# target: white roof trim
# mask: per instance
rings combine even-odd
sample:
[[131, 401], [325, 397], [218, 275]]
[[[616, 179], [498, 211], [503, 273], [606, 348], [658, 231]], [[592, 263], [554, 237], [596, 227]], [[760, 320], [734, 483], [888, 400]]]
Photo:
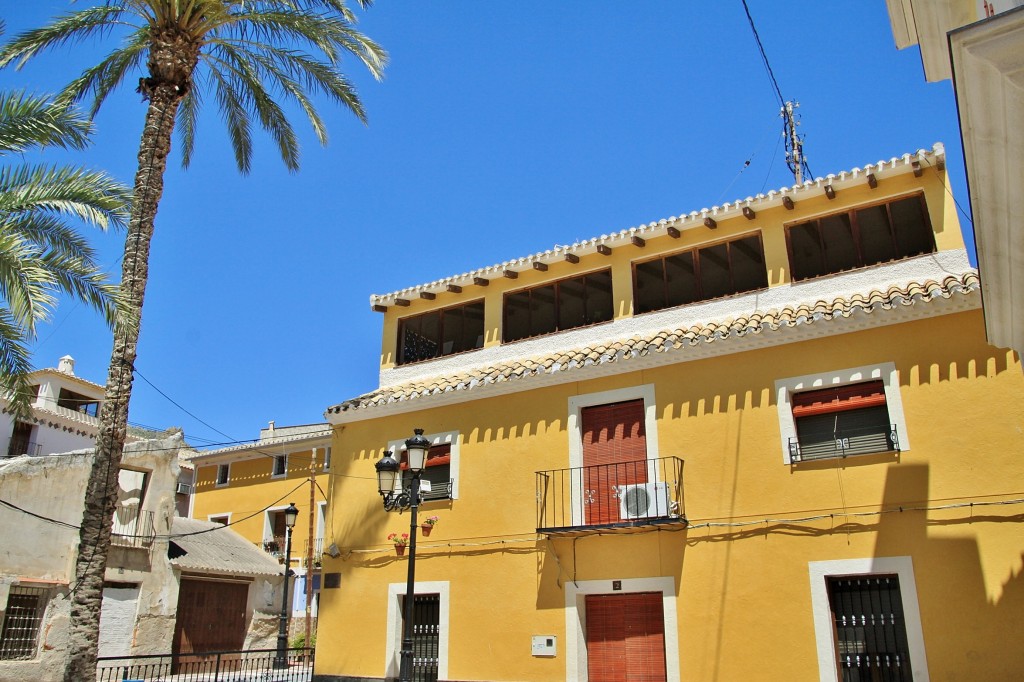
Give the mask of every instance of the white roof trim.
[[764, 210], [781, 206], [785, 197], [804, 200], [825, 194], [825, 187], [830, 185], [836, 190], [862, 183], [868, 174], [873, 174], [879, 179], [914, 172], [914, 161], [925, 166], [945, 157], [945, 151], [942, 143], [935, 143], [930, 151], [923, 149], [857, 168], [809, 180], [802, 183], [713, 207], [663, 219], [568, 245], [557, 245], [551, 249], [447, 278], [385, 294], [370, 295], [370, 306], [391, 306], [396, 304], [396, 299], [417, 299], [423, 293], [439, 294], [446, 291], [449, 285], [469, 286], [474, 284], [474, 278], [494, 279], [503, 277], [505, 271], [527, 272], [532, 270], [535, 262], [550, 264], [563, 261], [566, 255], [586, 256], [597, 252], [600, 245], [613, 248], [630, 244], [632, 237], [637, 236], [647, 239], [666, 235], [670, 227], [681, 231], [703, 227], [704, 218], [724, 220], [742, 215], [743, 209]]

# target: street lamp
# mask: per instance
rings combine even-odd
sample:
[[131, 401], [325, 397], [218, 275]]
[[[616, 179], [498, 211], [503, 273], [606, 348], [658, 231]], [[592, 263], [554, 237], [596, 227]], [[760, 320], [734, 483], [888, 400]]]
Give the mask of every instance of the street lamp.
[[423, 435], [423, 429], [415, 429], [413, 437], [404, 442], [408, 468], [411, 476], [407, 490], [402, 484], [401, 467], [390, 451], [384, 453], [384, 457], [375, 464], [378, 478], [378, 487], [386, 511], [411, 509], [409, 553], [406, 594], [404, 608], [404, 628], [401, 653], [400, 674], [399, 678], [401, 682], [408, 682], [412, 681], [413, 655], [413, 605], [415, 597], [415, 571], [417, 527], [417, 511], [420, 500], [420, 478], [431, 443]]
[[290, 559], [292, 532], [300, 510], [291, 501], [284, 512], [286, 531], [286, 541], [284, 579], [282, 603], [280, 612], [276, 654], [274, 668], [287, 668], [287, 656], [288, 621], [290, 616], [289, 593], [289, 577], [292, 573], [290, 567]]

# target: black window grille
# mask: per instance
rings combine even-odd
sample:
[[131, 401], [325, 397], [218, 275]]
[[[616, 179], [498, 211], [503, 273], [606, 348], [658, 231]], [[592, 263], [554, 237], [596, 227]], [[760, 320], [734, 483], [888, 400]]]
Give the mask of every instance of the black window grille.
[[795, 281], [813, 278], [857, 268], [934, 252], [935, 242], [923, 195], [919, 194], [868, 207], [855, 209], [788, 226], [786, 230], [792, 276]]
[[913, 680], [903, 607], [898, 576], [892, 574], [827, 578], [830, 606], [834, 622], [838, 671], [842, 682], [896, 682]]
[[11, 586], [8, 597], [7, 606], [3, 616], [3, 626], [0, 632], [0, 660], [30, 659], [35, 657], [38, 643], [38, 638], [47, 601], [48, 589], [39, 587]]
[[634, 269], [634, 308], [638, 314], [765, 288], [768, 286], [767, 273], [760, 234], [753, 234], [729, 241], [698, 248], [635, 264]]
[[602, 270], [577, 277], [560, 280], [546, 285], [508, 294], [504, 300], [503, 341], [509, 342], [608, 321], [613, 318], [611, 270]]
[[433, 311], [403, 319], [399, 324], [398, 364], [405, 364], [449, 355], [483, 347], [484, 335], [484, 305], [483, 300]]

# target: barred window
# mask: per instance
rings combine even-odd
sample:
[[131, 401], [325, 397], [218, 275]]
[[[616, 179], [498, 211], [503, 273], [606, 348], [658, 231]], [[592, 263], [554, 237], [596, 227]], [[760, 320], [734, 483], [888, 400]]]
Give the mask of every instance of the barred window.
[[906, 626], [898, 575], [862, 575], [847, 577], [831, 577], [827, 579], [830, 608], [832, 613], [836, 643], [837, 662], [841, 681], [846, 682], [858, 682], [864, 680], [908, 681], [913, 679]]
[[0, 634], [0, 660], [32, 659], [36, 656], [40, 628], [46, 606], [48, 593], [47, 588], [20, 586], [11, 586]]

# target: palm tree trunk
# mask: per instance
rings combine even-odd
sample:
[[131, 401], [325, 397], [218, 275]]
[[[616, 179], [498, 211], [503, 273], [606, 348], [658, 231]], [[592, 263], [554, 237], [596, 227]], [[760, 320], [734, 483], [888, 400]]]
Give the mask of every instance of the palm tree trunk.
[[118, 475], [126, 437], [128, 413], [145, 290], [148, 278], [149, 254], [156, 213], [163, 190], [163, 179], [176, 113], [183, 94], [183, 89], [165, 83], [148, 89], [149, 103], [138, 156], [138, 168], [135, 179], [133, 205], [124, 248], [121, 288], [137, 324], [119, 328], [115, 333], [106, 386], [106, 395], [100, 416], [100, 430], [86, 492], [72, 595], [67, 659], [64, 674], [64, 682], [78, 682], [95, 679], [102, 591], [113, 518], [118, 492]]

